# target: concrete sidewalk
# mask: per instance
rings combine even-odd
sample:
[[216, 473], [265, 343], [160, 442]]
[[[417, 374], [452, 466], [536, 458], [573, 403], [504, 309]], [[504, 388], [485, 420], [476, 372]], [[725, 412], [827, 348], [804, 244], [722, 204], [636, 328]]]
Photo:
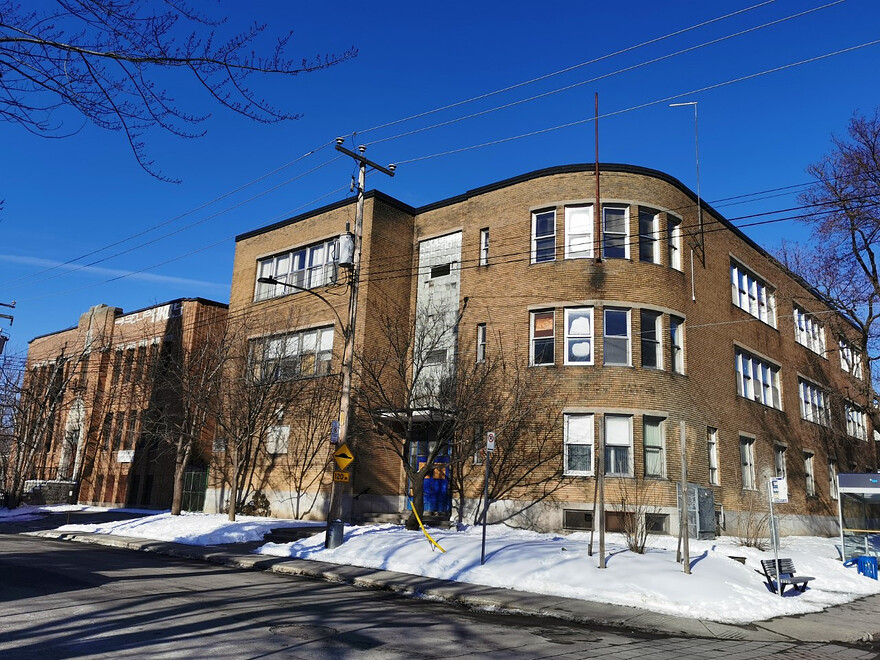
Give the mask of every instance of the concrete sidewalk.
[[751, 641], [777, 642], [781, 641], [863, 643], [880, 640], [880, 595], [871, 596], [817, 613], [776, 618], [747, 625], [733, 625], [660, 614], [634, 608], [443, 580], [402, 573], [339, 565], [316, 561], [249, 554], [264, 542], [241, 543], [206, 547], [101, 534], [47, 530], [25, 533], [41, 537], [156, 553], [173, 557], [205, 561], [234, 568], [270, 571], [283, 574], [305, 576], [367, 588], [382, 589], [410, 596], [442, 600], [473, 608], [550, 617], [604, 626], [665, 635]]

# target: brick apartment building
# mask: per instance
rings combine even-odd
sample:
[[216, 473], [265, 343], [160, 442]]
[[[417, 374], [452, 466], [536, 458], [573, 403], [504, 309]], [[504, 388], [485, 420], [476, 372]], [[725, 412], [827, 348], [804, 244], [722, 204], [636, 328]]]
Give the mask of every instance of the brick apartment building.
[[[455, 362], [483, 360], [501, 350], [520, 367], [559, 384], [540, 405], [558, 416], [549, 432], [559, 451], [554, 495], [528, 508], [530, 494], [522, 490], [493, 505], [494, 514], [524, 510], [516, 522], [546, 529], [579, 528], [591, 521], [599, 435], [605, 443], [606, 497], [610, 526], [633, 484], [648, 485], [651, 528], [673, 530], [678, 521], [676, 483], [681, 477], [681, 431], [684, 427], [688, 477], [724, 528], [732, 532], [765, 504], [768, 478], [787, 476], [791, 502], [781, 507], [787, 533], [825, 532], [837, 513], [836, 473], [875, 470], [878, 466], [872, 425], [865, 412], [870, 380], [851, 325], [832, 311], [812, 289], [704, 203], [701, 224], [695, 194], [671, 176], [637, 166], [601, 165], [601, 214], [596, 213], [594, 165], [571, 165], [535, 171], [416, 209], [379, 192], [366, 193], [356, 347], [362, 356], [380, 353], [384, 342], [377, 312], [392, 305], [412, 318], [430, 303], [434, 317], [456, 326], [445, 345], [434, 345], [436, 368], [453, 374]], [[346, 318], [348, 289], [337, 267], [338, 239], [354, 221], [355, 205], [351, 199], [237, 236], [229, 312], [262, 320], [250, 337], [275, 341], [274, 357], [297, 362], [296, 377], [338, 372], [343, 341], [339, 319]], [[356, 452], [349, 505], [354, 517], [405, 511], [408, 485], [399, 459], [387, 452], [360, 450]], [[292, 487], [265, 465], [264, 483], [275, 514], [282, 515]], [[450, 500], [432, 508], [448, 512], [455, 500], [479, 498], [480, 480], [457, 493], [440, 489]], [[321, 516], [328, 487], [326, 479], [309, 494]], [[258, 283], [259, 277], [271, 277], [321, 294], [321, 298], [288, 287]], [[222, 507], [221, 493], [209, 488], [208, 507]]]
[[[168, 508], [171, 504], [175, 456], [156, 436], [157, 421], [175, 413], [176, 399], [163, 385], [169, 364], [204, 338], [207, 328], [224, 328], [227, 305], [198, 298], [185, 298], [126, 313], [122, 309], [99, 304], [81, 316], [75, 327], [31, 339], [26, 364], [25, 390], [35, 407], [45, 406], [47, 410], [35, 412], [32, 433], [39, 436], [40, 446], [24, 496], [33, 501], [66, 501], [69, 492], [73, 491], [72, 501], [100, 505], [124, 505]], [[202, 454], [194, 457], [188, 480], [188, 504], [199, 510], [203, 501], [210, 453], [210, 436], [207, 431]], [[56, 404], [46, 405], [53, 399], [52, 387], [61, 393]]]

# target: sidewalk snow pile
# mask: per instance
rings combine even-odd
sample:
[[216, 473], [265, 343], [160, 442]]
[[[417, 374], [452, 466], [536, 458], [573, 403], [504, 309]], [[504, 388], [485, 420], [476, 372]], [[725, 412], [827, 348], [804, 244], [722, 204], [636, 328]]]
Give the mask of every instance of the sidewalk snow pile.
[[[677, 537], [651, 536], [648, 551], [643, 556], [628, 551], [620, 534], [608, 534], [606, 546], [607, 569], [598, 569], [597, 543], [592, 558], [588, 554], [589, 534], [577, 533], [565, 536], [516, 530], [497, 525], [488, 527], [485, 565], [480, 565], [481, 529], [476, 526], [463, 531], [431, 529], [430, 534], [447, 552], [434, 551], [421, 532], [411, 532], [394, 525], [346, 528], [343, 544], [334, 550], [324, 550], [324, 534], [288, 544], [266, 544], [256, 551], [261, 554], [300, 558], [408, 573], [449, 580], [634, 607], [670, 615], [739, 624], [786, 615], [813, 612], [866, 595], [880, 593], [880, 582], [858, 575], [854, 569], [841, 566], [833, 539], [810, 537], [787, 537], [780, 556], [791, 557], [800, 573], [816, 577], [805, 593], [787, 591], [783, 599], [768, 590], [761, 575], [756, 573], [762, 559], [773, 558], [773, 553], [738, 546], [734, 540], [690, 541], [692, 575], [686, 575], [675, 561]], [[745, 566], [729, 556], [746, 556]]]
[[134, 509], [107, 509], [109, 508], [74, 504], [60, 504], [56, 505], [22, 505], [14, 509], [0, 508], [0, 522], [23, 522], [42, 519], [51, 514], [70, 512], [105, 512], [109, 511], [130, 512], [137, 512], [140, 510]]
[[248, 516], [237, 516], [236, 522], [229, 522], [227, 515], [214, 515], [184, 512], [179, 517], [166, 513], [130, 520], [93, 524], [63, 525], [56, 531], [97, 533], [164, 541], [203, 546], [259, 541], [273, 528], [288, 526], [315, 526], [323, 529], [325, 522], [307, 522]]

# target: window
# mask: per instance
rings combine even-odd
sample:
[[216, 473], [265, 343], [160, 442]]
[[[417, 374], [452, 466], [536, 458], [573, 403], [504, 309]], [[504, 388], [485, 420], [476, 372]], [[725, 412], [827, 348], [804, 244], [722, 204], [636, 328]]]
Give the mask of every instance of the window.
[[670, 330], [670, 341], [671, 363], [672, 370], [676, 373], [684, 374], [684, 347], [683, 343], [684, 325], [684, 319], [676, 316], [669, 316]]
[[814, 472], [814, 455], [809, 452], [804, 452], [805, 493], [808, 497], [812, 497], [816, 496], [816, 492]]
[[851, 402], [845, 400], [844, 405], [844, 409], [846, 421], [846, 430], [848, 435], [863, 440], [867, 440], [866, 418], [865, 414], [861, 409]]
[[113, 420], [113, 413], [107, 413], [104, 417], [101, 433], [102, 445], [103, 449], [105, 450], [109, 449]]
[[338, 258], [338, 240], [334, 239], [259, 260], [257, 264], [257, 279], [269, 277], [292, 286], [285, 286], [281, 284], [267, 284], [256, 282], [255, 302], [295, 292], [299, 289], [307, 289], [325, 285], [335, 281]]
[[851, 344], [842, 338], [839, 342], [839, 350], [841, 361], [841, 368], [855, 377], [861, 379], [862, 375], [861, 353]]
[[639, 258], [641, 262], [655, 263], [659, 263], [658, 235], [657, 226], [659, 216], [656, 211], [640, 208], [639, 211]]
[[486, 346], [487, 336], [486, 338], [487, 327], [485, 323], [481, 323], [477, 325], [476, 342], [476, 362], [479, 363], [485, 362], [486, 356]]
[[332, 356], [333, 336], [333, 327], [327, 327], [285, 334], [252, 341], [251, 352], [254, 363], [254, 375], [256, 379], [284, 380], [329, 374]]
[[479, 264], [481, 266], [487, 266], [489, 262], [489, 228], [484, 228], [480, 230], [480, 241]]
[[754, 439], [744, 436], [740, 436], [740, 454], [741, 464], [742, 486], [743, 490], [755, 490], [755, 485], [754, 441]]
[[824, 356], [826, 349], [825, 338], [823, 326], [816, 321], [814, 317], [796, 305], [795, 304], [793, 317], [794, 321], [796, 341], [819, 355]]
[[645, 477], [665, 477], [664, 432], [664, 419], [645, 416], [643, 420], [644, 462], [644, 471]]
[[565, 259], [591, 258], [593, 254], [593, 206], [573, 206], [565, 208]]
[[802, 419], [823, 425], [827, 425], [829, 418], [826, 393], [816, 385], [799, 377], [799, 387], [801, 414]]
[[215, 436], [212, 443], [212, 453], [223, 453], [227, 451], [228, 442], [227, 438], [220, 436]]
[[832, 500], [837, 500], [839, 496], [838, 483], [838, 473], [837, 462], [830, 458], [828, 462], [829, 482], [829, 493]]
[[121, 446], [123, 434], [123, 428], [125, 424], [125, 412], [117, 412], [115, 416], [116, 422], [113, 432], [111, 450], [115, 452], [119, 450]]
[[446, 263], [444, 264], [436, 265], [431, 267], [429, 278], [433, 279], [450, 275], [451, 271], [451, 263]]
[[442, 365], [446, 363], [448, 355], [448, 349], [444, 348], [430, 350], [425, 354], [424, 361], [424, 365]]
[[556, 213], [554, 209], [549, 211], [538, 212], [532, 213], [532, 235], [531, 258], [532, 263], [537, 263], [551, 261], [555, 260], [555, 221]]
[[543, 312], [532, 312], [531, 317], [531, 365], [550, 365], [554, 364], [554, 311], [545, 311]]
[[483, 465], [483, 454], [485, 450], [484, 424], [478, 423], [473, 426], [473, 443], [472, 445], [474, 449], [473, 464], [476, 465]]
[[623, 415], [604, 415], [605, 427], [605, 471], [607, 475], [616, 476], [632, 476], [632, 417]]
[[630, 335], [629, 310], [606, 308], [604, 312], [604, 364], [609, 365], [630, 365]]
[[662, 336], [661, 323], [661, 316], [660, 312], [642, 309], [640, 314], [641, 334], [641, 365], [645, 368], [649, 368], [662, 369], [662, 354], [660, 337]]
[[707, 427], [707, 445], [708, 461], [709, 483], [712, 485], [720, 485], [718, 465], [717, 429], [712, 427]]
[[772, 327], [776, 327], [775, 292], [760, 278], [735, 261], [731, 261], [731, 283], [733, 304]]
[[126, 349], [123, 364], [122, 383], [127, 383], [131, 381], [131, 376], [134, 360], [134, 347]]
[[269, 455], [282, 455], [288, 453], [290, 427], [287, 425], [277, 425], [269, 428], [266, 437], [266, 450]]
[[564, 419], [565, 446], [564, 461], [564, 474], [572, 476], [589, 476], [593, 474], [592, 460], [594, 441], [594, 414], [565, 414]]
[[565, 341], [566, 349], [565, 364], [593, 364], [592, 342], [593, 308], [566, 308], [565, 313]]
[[735, 354], [737, 377], [737, 393], [746, 398], [777, 409], [781, 409], [781, 399], [779, 387], [779, 367], [754, 356], [737, 347]]
[[681, 247], [681, 227], [682, 219], [667, 213], [667, 234], [669, 258], [669, 266], [677, 270], [682, 270]]
[[603, 207], [603, 255], [607, 258], [629, 258], [629, 233], [628, 229], [629, 211], [627, 207]]
[[782, 445], [775, 445], [774, 450], [774, 457], [775, 477], [778, 478], [785, 479], [787, 476], [785, 456], [786, 451], [786, 447]]

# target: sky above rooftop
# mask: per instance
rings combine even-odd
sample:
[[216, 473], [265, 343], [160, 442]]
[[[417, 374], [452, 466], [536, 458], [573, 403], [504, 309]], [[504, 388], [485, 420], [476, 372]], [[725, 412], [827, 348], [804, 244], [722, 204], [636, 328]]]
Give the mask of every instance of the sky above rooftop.
[[303, 113], [299, 120], [270, 125], [254, 123], [212, 104], [195, 86], [170, 78], [169, 86], [184, 106], [210, 110], [206, 136], [195, 141], [148, 133], [149, 152], [165, 175], [183, 180], [177, 185], [154, 180], [138, 166], [123, 136], [65, 117], [75, 135], [58, 141], [36, 137], [11, 124], [0, 124], [3, 146], [0, 228], [0, 303], [17, 302], [13, 327], [0, 319], [1, 330], [12, 337], [7, 352], [23, 353], [32, 337], [76, 325], [79, 315], [101, 302], [130, 311], [184, 296], [228, 301], [235, 235], [347, 198], [355, 164], [332, 149], [335, 136], [346, 136], [349, 149], [365, 143], [369, 159], [398, 165], [395, 178], [373, 173], [366, 184], [416, 207], [542, 167], [594, 161], [594, 93], [600, 94], [600, 160], [655, 168], [696, 189], [693, 107], [668, 107], [673, 102], [698, 101], [701, 196], [771, 252], [784, 240], [809, 239], [791, 211], [809, 178], [804, 169], [830, 149], [832, 134], [842, 135], [853, 113], [872, 113], [880, 104], [880, 44], [864, 45], [879, 39], [880, 5], [872, 0], [759, 0], [604, 3], [387, 2], [365, 11], [361, 3], [297, 3], [269, 0], [251, 5], [222, 1], [209, 10], [229, 17], [229, 29], [265, 21], [274, 35], [293, 29], [293, 53], [305, 57], [357, 48], [359, 56], [332, 69], [293, 78], [266, 78], [258, 90], [285, 111]]

